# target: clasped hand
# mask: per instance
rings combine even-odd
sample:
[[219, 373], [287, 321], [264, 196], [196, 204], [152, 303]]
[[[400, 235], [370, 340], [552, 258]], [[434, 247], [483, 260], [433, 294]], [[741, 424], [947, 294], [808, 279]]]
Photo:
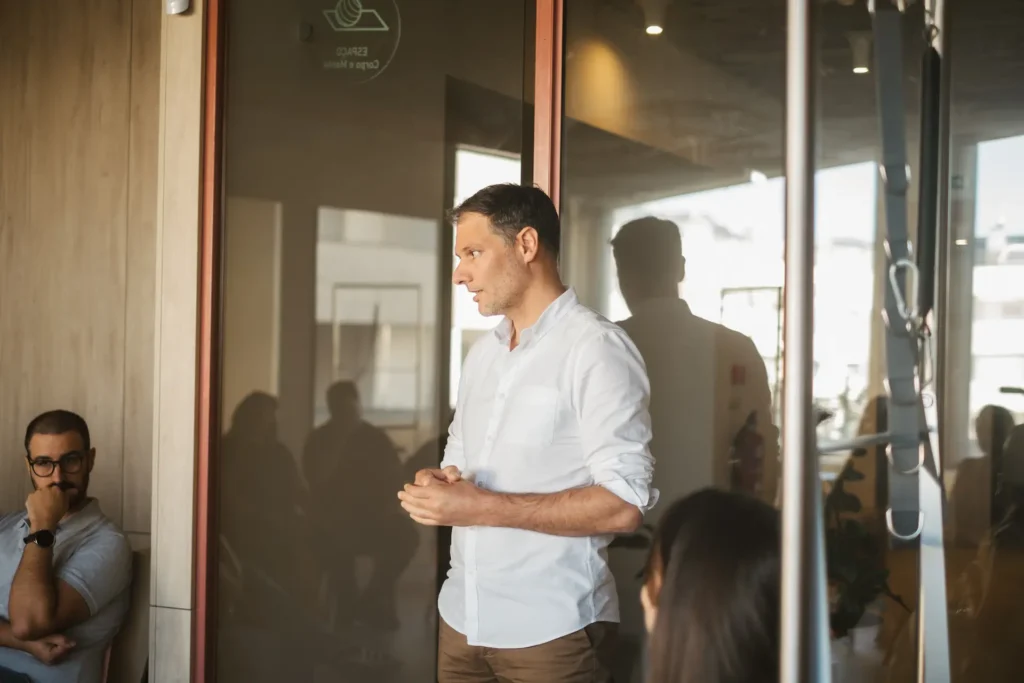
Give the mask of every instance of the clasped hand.
[[48, 529], [52, 531], [67, 513], [69, 508], [69, 494], [57, 486], [52, 485], [41, 487], [31, 493], [26, 500], [26, 511], [30, 524], [34, 530]]
[[403, 490], [397, 493], [402, 507], [416, 523], [430, 526], [475, 526], [481, 523], [481, 514], [487, 498], [490, 494], [462, 477], [458, 468], [450, 466], [444, 469], [425, 469], [418, 472], [413, 483], [405, 485]]
[[66, 636], [59, 634], [55, 634], [33, 641], [26, 642], [28, 652], [43, 664], [50, 666], [57, 664], [64, 660], [76, 646], [75, 642]]

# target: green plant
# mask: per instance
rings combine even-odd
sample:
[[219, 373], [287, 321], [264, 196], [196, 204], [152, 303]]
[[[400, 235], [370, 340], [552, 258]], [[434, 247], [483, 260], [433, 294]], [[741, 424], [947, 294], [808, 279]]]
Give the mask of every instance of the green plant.
[[887, 596], [909, 612], [907, 605], [889, 587], [889, 571], [885, 566], [883, 533], [873, 532], [860, 520], [852, 516], [860, 512], [863, 506], [859, 498], [845, 488], [846, 483], [863, 480], [866, 476], [854, 467], [855, 459], [865, 456], [865, 451], [855, 451], [837, 478], [824, 501], [826, 561], [830, 600], [830, 625], [834, 636], [843, 637], [861, 621], [868, 607], [881, 595]]

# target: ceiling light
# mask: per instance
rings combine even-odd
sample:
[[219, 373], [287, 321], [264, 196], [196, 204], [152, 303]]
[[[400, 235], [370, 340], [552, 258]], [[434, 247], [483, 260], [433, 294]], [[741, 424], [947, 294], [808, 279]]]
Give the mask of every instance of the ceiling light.
[[969, 240], [960, 238], [955, 240], [955, 245], [960, 246], [967, 246]]
[[866, 31], [857, 31], [855, 32], [849, 32], [847, 36], [850, 43], [852, 56], [852, 71], [856, 74], [864, 74], [869, 73], [870, 69], [871, 49], [871, 33]]
[[665, 26], [665, 11], [669, 0], [635, 0], [644, 12], [645, 30], [648, 35], [656, 36], [662, 34]]

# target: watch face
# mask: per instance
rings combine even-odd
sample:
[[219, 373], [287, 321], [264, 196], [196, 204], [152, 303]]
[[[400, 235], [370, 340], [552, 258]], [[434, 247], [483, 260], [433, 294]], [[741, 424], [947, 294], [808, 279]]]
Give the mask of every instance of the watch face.
[[49, 548], [55, 543], [55, 535], [50, 530], [42, 530], [35, 533], [34, 541], [40, 548]]

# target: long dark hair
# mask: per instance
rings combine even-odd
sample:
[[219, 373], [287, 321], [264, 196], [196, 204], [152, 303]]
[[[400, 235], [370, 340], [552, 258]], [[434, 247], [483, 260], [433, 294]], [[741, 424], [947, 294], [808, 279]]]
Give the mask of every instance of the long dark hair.
[[650, 595], [658, 607], [656, 623], [650, 640], [649, 683], [776, 683], [778, 678], [781, 529], [778, 511], [758, 499], [708, 488], [674, 503], [664, 515], [657, 527], [647, 569], [647, 585], [656, 574], [662, 577], [658, 595]]

